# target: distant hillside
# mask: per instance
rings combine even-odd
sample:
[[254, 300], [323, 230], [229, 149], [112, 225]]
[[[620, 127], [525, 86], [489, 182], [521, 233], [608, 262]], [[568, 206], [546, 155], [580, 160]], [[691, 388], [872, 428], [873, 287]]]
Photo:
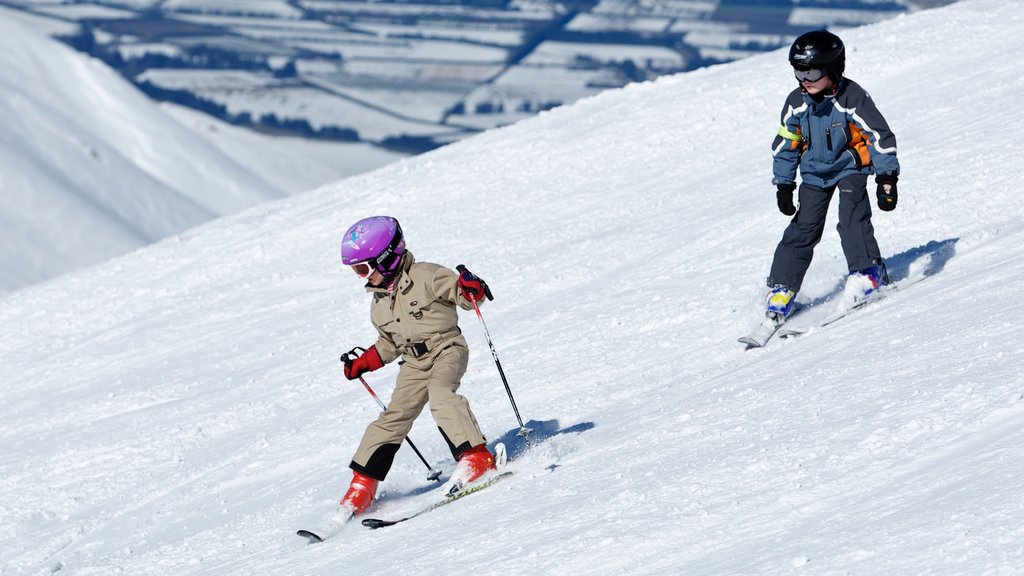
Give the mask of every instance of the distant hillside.
[[781, 47], [806, 29], [825, 27], [844, 29], [890, 18], [913, 9], [914, 4], [893, 0], [742, 0], [658, 2], [614, 0], [504, 2], [494, 0], [345, 2], [262, 0], [139, 2], [133, 8], [114, 0], [98, 0], [86, 5], [42, 5], [24, 0], [11, 0], [13, 5], [80, 25], [61, 36], [75, 48], [103, 60], [156, 99], [185, 105], [240, 126], [309, 138], [364, 142], [405, 153], [417, 153], [599, 93], [603, 90], [736, 59]]
[[[74, 51], [38, 31], [21, 13], [0, 7], [0, 118], [5, 118], [0, 137], [0, 217], [6, 237], [0, 247], [0, 294], [108, 259], [214, 218], [390, 162], [400, 156], [360, 145], [316, 147], [308, 143], [218, 131], [215, 122], [179, 121], [102, 63]], [[276, 175], [263, 172], [269, 166], [277, 166]]]

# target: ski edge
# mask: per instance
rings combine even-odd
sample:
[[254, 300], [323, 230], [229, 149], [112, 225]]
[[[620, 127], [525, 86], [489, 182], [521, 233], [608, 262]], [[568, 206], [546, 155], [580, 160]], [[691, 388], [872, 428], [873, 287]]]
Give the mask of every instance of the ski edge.
[[361, 524], [366, 527], [372, 529], [377, 529], [395, 525], [412, 519], [470, 495], [490, 486], [501, 480], [513, 475], [513, 471], [502, 471], [481, 482], [474, 484], [451, 496], [447, 496], [442, 500], [433, 503], [409, 515], [402, 518], [391, 520], [376, 518], [366, 518], [361, 520]]
[[752, 332], [737, 339], [738, 342], [746, 345], [746, 350], [764, 347], [768, 342], [782, 327], [785, 323], [785, 320], [779, 321], [766, 317]]
[[795, 338], [829, 326], [864, 308], [866, 308], [883, 301], [902, 286], [909, 286], [921, 280], [917, 279], [913, 281], [901, 284], [890, 284], [874, 291], [865, 298], [848, 307], [833, 311], [821, 319], [808, 325], [785, 327], [780, 330], [778, 336], [782, 338]]

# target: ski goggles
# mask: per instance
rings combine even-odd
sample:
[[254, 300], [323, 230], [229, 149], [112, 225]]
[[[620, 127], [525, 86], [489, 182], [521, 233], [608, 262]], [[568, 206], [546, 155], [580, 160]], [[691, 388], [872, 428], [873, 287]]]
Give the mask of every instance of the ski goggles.
[[359, 277], [363, 278], [367, 278], [373, 273], [374, 269], [369, 262], [359, 262], [361, 263], [351, 264], [350, 267]]
[[391, 274], [393, 274], [401, 259], [402, 253], [397, 251], [404, 247], [404, 241], [401, 236], [401, 228], [384, 251], [375, 257], [348, 265], [360, 278], [367, 278], [375, 271], [381, 272], [386, 278]]
[[823, 69], [804, 67], [798, 67], [794, 66], [794, 75], [799, 82], [816, 82], [826, 75], [825, 69]]

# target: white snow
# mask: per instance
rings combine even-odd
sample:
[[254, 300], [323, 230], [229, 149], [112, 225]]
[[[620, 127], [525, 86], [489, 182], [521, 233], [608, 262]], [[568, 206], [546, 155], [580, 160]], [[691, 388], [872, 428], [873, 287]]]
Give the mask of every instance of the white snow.
[[78, 4], [72, 5], [58, 4], [56, 5], [43, 5], [36, 7], [36, 11], [41, 14], [49, 14], [57, 17], [71, 20], [94, 19], [108, 19], [133, 18], [137, 16], [136, 13], [126, 10], [93, 4]]
[[406, 155], [389, 151], [363, 143], [351, 143], [324, 141], [295, 137], [267, 137], [251, 130], [233, 126], [188, 108], [171, 104], [165, 104], [161, 107], [172, 116], [216, 146], [225, 154], [242, 164], [265, 181], [279, 189], [291, 194], [307, 191], [311, 188], [399, 160]]
[[[313, 128], [319, 129], [325, 126], [338, 126], [356, 130], [360, 138], [373, 141], [403, 135], [419, 136], [450, 132], [451, 128], [439, 125], [431, 121], [400, 117], [383, 109], [369, 108], [364, 104], [336, 97], [326, 92], [336, 90], [331, 79], [307, 78], [307, 84], [316, 86], [277, 87], [269, 90], [270, 84], [277, 82], [270, 74], [239, 71], [162, 69], [143, 72], [141, 78], [165, 88], [186, 89], [202, 97], [225, 106], [229, 113], [250, 112], [254, 118], [272, 114], [282, 119], [306, 119]], [[437, 113], [438, 106], [429, 100], [426, 105], [417, 103], [410, 112], [410, 116], [428, 116]], [[348, 90], [344, 87], [336, 89], [339, 94], [347, 95]], [[458, 97], [452, 94], [449, 99], [453, 101]]]
[[[867, 87], [899, 137], [902, 172], [899, 208], [873, 220], [894, 275], [926, 274], [927, 278], [819, 332], [747, 353], [734, 340], [756, 320], [771, 254], [787, 220], [775, 210], [768, 150], [783, 99], [793, 84], [783, 51], [609, 92], [313, 192], [268, 203], [87, 270], [0, 299], [0, 571], [6, 574], [142, 575], [514, 574], [631, 575], [724, 574], [1019, 574], [1024, 563], [1024, 346], [1020, 341], [1024, 268], [1019, 96], [1024, 88], [1024, 60], [990, 55], [1021, 53], [1024, 13], [1002, 0], [969, 0], [843, 33], [850, 50], [849, 75]], [[336, 539], [311, 548], [293, 533], [329, 518], [349, 477], [348, 460], [377, 407], [360, 386], [343, 380], [336, 357], [351, 346], [372, 344], [368, 295], [338, 260], [339, 235], [353, 220], [381, 212], [399, 217], [418, 259], [467, 265], [490, 283], [497, 298], [482, 309], [520, 411], [535, 431], [536, 447], [511, 462], [515, 477], [421, 518], [376, 532], [354, 524]], [[474, 314], [461, 316], [473, 355], [463, 387], [486, 434], [520, 452], [515, 418]], [[392, 518], [431, 499], [424, 466], [403, 447], [373, 515]], [[830, 229], [818, 250], [802, 298], [833, 296], [845, 271], [837, 237]], [[410, 435], [432, 463], [452, 469], [432, 421], [424, 414]], [[397, 369], [390, 366], [366, 377], [386, 401]]]

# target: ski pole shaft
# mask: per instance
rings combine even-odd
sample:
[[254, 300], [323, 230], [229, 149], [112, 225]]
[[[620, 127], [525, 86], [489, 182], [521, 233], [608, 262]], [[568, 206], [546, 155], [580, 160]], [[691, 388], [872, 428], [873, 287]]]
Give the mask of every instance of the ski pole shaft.
[[[513, 408], [516, 417], [520, 427], [519, 435], [522, 436], [529, 442], [528, 435], [531, 430], [525, 426], [513, 396], [508, 382], [501, 365], [487, 326], [476, 300], [474, 296], [469, 293], [469, 299], [473, 307], [477, 317], [482, 327], [493, 358], [502, 381]], [[460, 265], [456, 268], [460, 273], [465, 270], [464, 266]]]
[[471, 297], [471, 302], [478, 318], [482, 326], [493, 358], [514, 411], [515, 415], [520, 426], [521, 432], [524, 431], [523, 435], [527, 434], [529, 430], [524, 424], [505, 375], [485, 322], [475, 299]]

